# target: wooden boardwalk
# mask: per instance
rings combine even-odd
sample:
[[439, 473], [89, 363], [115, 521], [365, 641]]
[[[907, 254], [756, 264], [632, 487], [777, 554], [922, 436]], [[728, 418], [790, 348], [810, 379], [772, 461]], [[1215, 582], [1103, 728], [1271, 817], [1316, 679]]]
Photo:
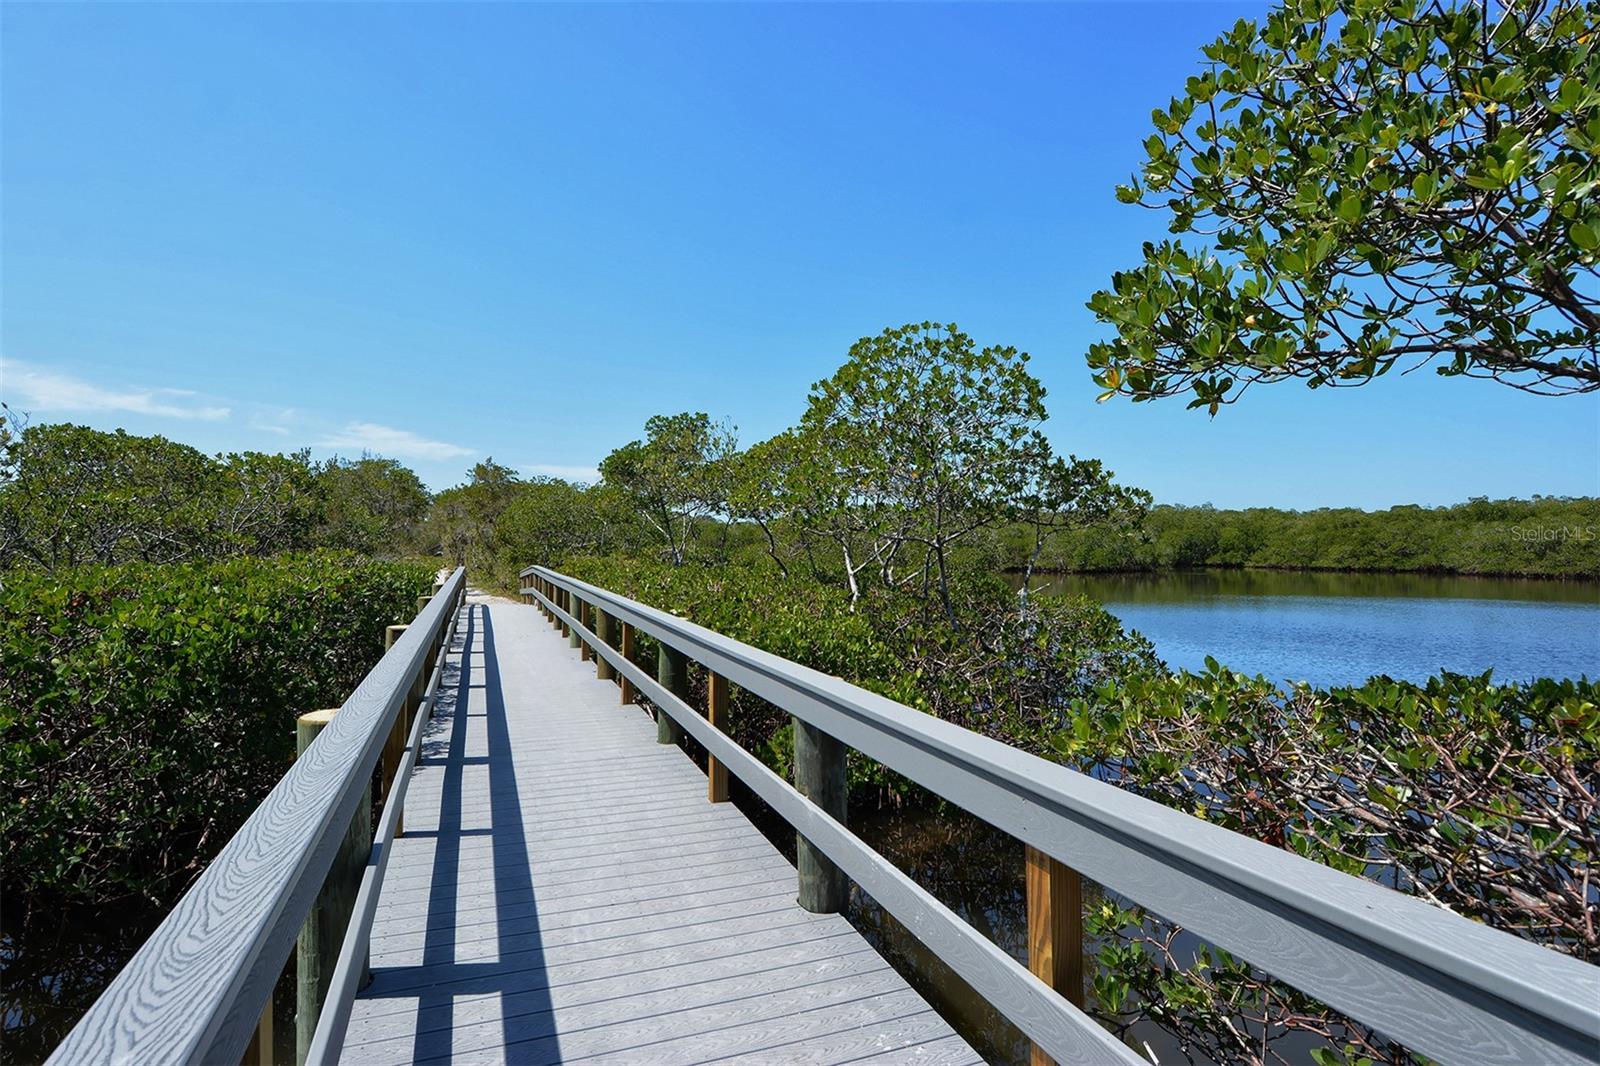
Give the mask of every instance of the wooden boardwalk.
[[641, 708], [619, 706], [619, 688], [603, 680], [532, 607], [474, 596], [464, 608], [439, 707], [405, 801], [405, 822], [384, 881], [371, 941], [372, 981], [354, 1003], [342, 1063], [459, 1062], [547, 1063], [598, 1060], [645, 1063], [756, 1062], [975, 1062], [982, 1061], [841, 917], [809, 914], [795, 905], [795, 871], [732, 804], [708, 804], [705, 776], [678, 748], [655, 743], [655, 725]]

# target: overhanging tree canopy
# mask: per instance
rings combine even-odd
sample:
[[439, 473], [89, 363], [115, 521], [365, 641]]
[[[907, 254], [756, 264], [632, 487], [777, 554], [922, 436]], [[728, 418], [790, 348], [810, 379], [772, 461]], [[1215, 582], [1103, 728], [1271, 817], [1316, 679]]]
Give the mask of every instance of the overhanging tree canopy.
[[1398, 366], [1403, 370], [1432, 363], [1440, 374], [1490, 377], [1526, 391], [1555, 394], [1600, 390], [1600, 162], [1599, 4], [1537, 0], [1509, 5], [1398, 0], [1288, 0], [1260, 26], [1245, 19], [1205, 49], [1211, 68], [1188, 80], [1184, 95], [1155, 113], [1142, 174], [1118, 190], [1118, 198], [1171, 214], [1170, 231], [1210, 240], [1145, 244], [1143, 264], [1118, 274], [1088, 304], [1118, 335], [1091, 347], [1087, 360], [1107, 398], [1120, 392], [1140, 400], [1181, 393], [1214, 413], [1254, 382], [1300, 377], [1312, 386], [1361, 384]]

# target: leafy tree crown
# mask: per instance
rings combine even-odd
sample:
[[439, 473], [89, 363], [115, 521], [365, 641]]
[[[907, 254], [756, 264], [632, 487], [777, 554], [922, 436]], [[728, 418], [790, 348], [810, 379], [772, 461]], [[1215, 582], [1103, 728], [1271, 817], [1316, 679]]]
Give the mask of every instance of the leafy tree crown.
[[1551, 394], [1600, 390], [1600, 204], [1596, 147], [1600, 142], [1600, 57], [1595, 52], [1599, 4], [1536, 0], [1507, 6], [1400, 0], [1287, 0], [1260, 25], [1244, 19], [1204, 50], [1210, 67], [1187, 81], [1184, 95], [1155, 112], [1143, 170], [1117, 196], [1170, 215], [1170, 232], [1201, 238], [1145, 244], [1142, 264], [1117, 274], [1088, 305], [1117, 335], [1091, 347], [1087, 360], [1107, 398], [1120, 392], [1139, 400], [1180, 393], [1214, 413], [1254, 382], [1298, 377], [1315, 386], [1361, 384], [1392, 369], [1433, 364], [1440, 374], [1489, 377], [1528, 391]]

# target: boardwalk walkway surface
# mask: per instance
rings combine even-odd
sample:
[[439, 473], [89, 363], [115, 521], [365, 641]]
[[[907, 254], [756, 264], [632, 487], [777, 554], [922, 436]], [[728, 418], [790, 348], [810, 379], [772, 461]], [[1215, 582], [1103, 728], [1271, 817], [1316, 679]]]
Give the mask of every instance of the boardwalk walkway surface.
[[705, 777], [677, 747], [655, 744], [655, 725], [641, 708], [619, 706], [618, 688], [595, 673], [533, 607], [475, 596], [464, 606], [442, 698], [405, 801], [405, 825], [384, 881], [371, 941], [372, 981], [355, 1002], [341, 1061], [355, 1064], [429, 1061], [526, 1063], [877, 1062], [972, 1063], [982, 1061], [841, 917], [808, 914], [797, 907], [794, 869], [732, 804], [708, 804]]

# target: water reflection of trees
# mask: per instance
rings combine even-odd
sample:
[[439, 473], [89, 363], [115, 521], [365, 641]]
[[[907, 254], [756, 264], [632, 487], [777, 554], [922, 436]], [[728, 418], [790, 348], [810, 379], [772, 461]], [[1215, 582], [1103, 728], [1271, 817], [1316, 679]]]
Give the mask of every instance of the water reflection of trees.
[[[1330, 572], [1224, 568], [1204, 568], [1145, 573], [1036, 575], [1030, 586], [1035, 591], [1072, 595], [1083, 594], [1103, 603], [1183, 603], [1218, 597], [1282, 597], [1292, 596], [1376, 598], [1479, 599], [1592, 604], [1600, 600], [1600, 586], [1596, 582], [1403, 573]], [[1009, 575], [1014, 584], [1020, 581], [1020, 575]]]
[[[946, 804], [943, 808], [884, 810], [852, 819], [854, 832], [968, 923], [1021, 962], [1026, 962], [1026, 906], [1023, 875], [1024, 849], [1018, 840]], [[869, 941], [991, 1062], [1026, 1062], [1029, 1040], [871, 898], [856, 889], [852, 895], [850, 919]]]
[[161, 918], [161, 913], [130, 913], [127, 907], [110, 916], [90, 908], [8, 908], [0, 941], [0, 1004], [4, 1017], [4, 1036], [0, 1043], [0, 1062], [37, 1062], [43, 1060], [99, 995]]

